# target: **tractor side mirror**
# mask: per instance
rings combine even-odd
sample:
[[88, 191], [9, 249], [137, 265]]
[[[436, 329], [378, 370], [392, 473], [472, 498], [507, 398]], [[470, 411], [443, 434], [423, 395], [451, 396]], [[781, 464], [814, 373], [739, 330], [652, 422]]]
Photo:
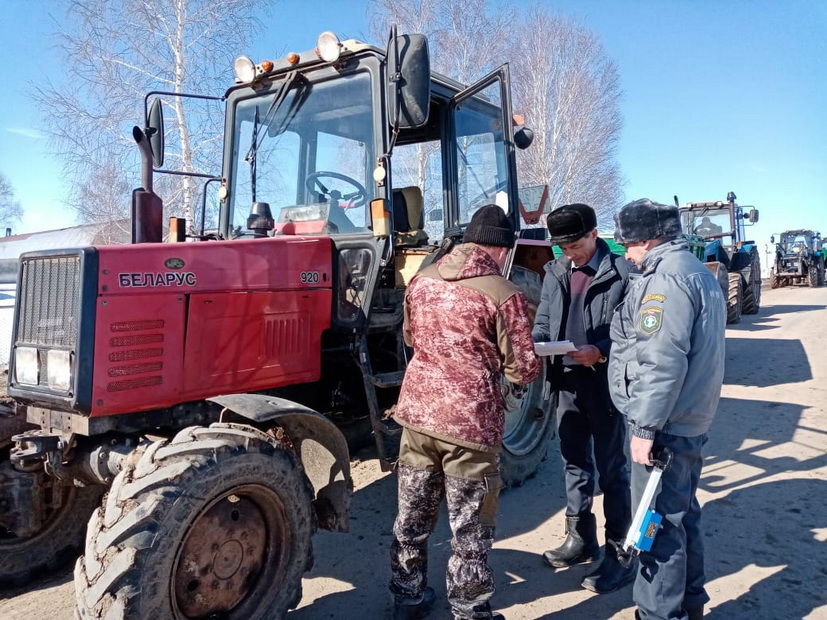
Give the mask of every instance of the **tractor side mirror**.
[[771, 235], [770, 239], [770, 243], [773, 244], [775, 243], [775, 239], [774, 235]]
[[422, 127], [428, 122], [431, 88], [431, 74], [427, 36], [420, 34], [410, 34], [396, 35], [395, 25], [391, 30], [386, 54], [387, 64], [387, 115], [391, 125], [401, 129]]
[[757, 223], [759, 220], [759, 211], [756, 209], [751, 209], [748, 213], [748, 220], [752, 223]]
[[152, 152], [153, 166], [156, 168], [162, 168], [164, 160], [164, 124], [162, 104], [160, 97], [153, 100], [146, 122], [146, 132], [149, 139], [150, 147]]
[[517, 148], [523, 150], [529, 147], [533, 141], [534, 137], [534, 133], [532, 129], [521, 125], [514, 133], [514, 143]]

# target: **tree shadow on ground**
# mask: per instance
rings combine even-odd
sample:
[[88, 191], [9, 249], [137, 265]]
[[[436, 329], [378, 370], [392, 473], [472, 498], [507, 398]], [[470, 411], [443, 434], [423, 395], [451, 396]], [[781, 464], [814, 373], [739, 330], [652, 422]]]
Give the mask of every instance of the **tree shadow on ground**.
[[794, 339], [742, 338], [729, 337], [726, 341], [726, 360], [724, 384], [763, 387], [808, 381], [813, 378], [811, 367], [805, 350], [800, 340]]
[[824, 498], [827, 494], [827, 481], [816, 479], [795, 479], [765, 483], [735, 490], [724, 498], [707, 503], [703, 510], [704, 527], [707, 538], [706, 564], [709, 581], [734, 574], [751, 565], [778, 569], [770, 575], [750, 585], [746, 592], [711, 609], [708, 618], [722, 620], [738, 618], [803, 618], [817, 608], [827, 604], [827, 590], [823, 587], [827, 576], [827, 514], [824, 510]]

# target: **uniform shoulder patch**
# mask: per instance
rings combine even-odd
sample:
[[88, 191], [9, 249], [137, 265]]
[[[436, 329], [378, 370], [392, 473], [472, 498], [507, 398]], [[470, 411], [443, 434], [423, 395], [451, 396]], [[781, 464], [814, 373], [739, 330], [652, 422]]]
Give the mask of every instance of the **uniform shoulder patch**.
[[663, 316], [663, 309], [659, 307], [649, 307], [641, 310], [639, 324], [640, 330], [645, 334], [653, 334], [657, 332], [661, 329]]
[[655, 301], [660, 303], [664, 303], [666, 299], [666, 295], [655, 293], [649, 294], [644, 297], [641, 303], [645, 304], [650, 301]]

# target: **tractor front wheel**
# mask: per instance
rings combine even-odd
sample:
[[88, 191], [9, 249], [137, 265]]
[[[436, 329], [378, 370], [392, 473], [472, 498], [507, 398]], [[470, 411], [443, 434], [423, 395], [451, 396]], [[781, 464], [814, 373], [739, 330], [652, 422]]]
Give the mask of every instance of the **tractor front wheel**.
[[808, 273], [808, 280], [807, 282], [809, 287], [814, 288], [819, 287], [819, 279], [818, 270], [815, 265], [810, 265]]
[[301, 576], [312, 565], [311, 538], [315, 526], [311, 505], [311, 489], [293, 453], [270, 436], [247, 425], [214, 424], [209, 427], [193, 427], [180, 431], [171, 441], [159, 441], [146, 448], [116, 477], [104, 506], [94, 513], [89, 523], [85, 555], [78, 560], [75, 570], [76, 603], [80, 618], [224, 618], [229, 619], [280, 618], [301, 599]]

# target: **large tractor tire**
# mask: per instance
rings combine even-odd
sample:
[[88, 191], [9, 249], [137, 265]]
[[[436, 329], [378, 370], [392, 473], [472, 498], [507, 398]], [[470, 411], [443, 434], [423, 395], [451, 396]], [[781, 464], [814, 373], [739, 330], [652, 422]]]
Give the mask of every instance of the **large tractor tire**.
[[[0, 584], [20, 585], [39, 573], [57, 569], [76, 557], [82, 547], [89, 517], [99, 504], [106, 487], [94, 485], [83, 487], [68, 486], [41, 471], [30, 473], [13, 470], [7, 455], [0, 464], [0, 489], [6, 492], [10, 489], [32, 489], [32, 505], [19, 521], [30, 525], [34, 522], [39, 523], [34, 532], [15, 532], [5, 526], [11, 516], [10, 506], [17, 504], [0, 497], [0, 505], [5, 513], [0, 516]], [[41, 514], [30, 514], [37, 509]]]
[[817, 267], [813, 263], [809, 267], [808, 274], [807, 283], [809, 287], [814, 288], [819, 287], [819, 272]]
[[[548, 388], [546, 381], [546, 364], [543, 358], [542, 370], [539, 377], [532, 383], [526, 386], [518, 386], [504, 380], [503, 391], [505, 398], [505, 424], [503, 444], [503, 450], [501, 454], [501, 476], [506, 486], [515, 487], [519, 486], [534, 474], [546, 455], [551, 441], [556, 431], [554, 402], [549, 402], [553, 395]], [[535, 271], [519, 266], [513, 266], [510, 278], [526, 295], [529, 302], [535, 308], [539, 304], [542, 290], [542, 279]]]
[[77, 561], [75, 572], [76, 601], [79, 618], [146, 619], [223, 618], [229, 620], [256, 618], [281, 618], [300, 601], [302, 575], [312, 564], [311, 540], [315, 521], [311, 506], [312, 490], [294, 454], [270, 436], [247, 425], [214, 424], [209, 427], [193, 427], [182, 430], [170, 441], [159, 441], [141, 450], [115, 479], [104, 506], [94, 512], [89, 522], [85, 554]]
[[551, 441], [555, 435], [555, 404], [546, 382], [546, 358], [542, 358], [542, 370], [539, 377], [532, 383], [526, 386], [517, 386], [504, 381], [505, 407], [505, 426], [501, 459], [501, 475], [504, 485], [512, 487], [519, 486], [534, 474], [546, 455]]
[[740, 272], [728, 273], [727, 315], [727, 324], [739, 323], [741, 317], [743, 301], [742, 282], [742, 278]]
[[778, 288], [783, 285], [783, 281], [778, 275], [773, 268], [770, 273], [770, 289], [774, 289]]
[[753, 249], [748, 253], [749, 263], [739, 270], [742, 277], [743, 297], [742, 314], [757, 314], [760, 309], [761, 287], [761, 278], [760, 259], [757, 250]]

